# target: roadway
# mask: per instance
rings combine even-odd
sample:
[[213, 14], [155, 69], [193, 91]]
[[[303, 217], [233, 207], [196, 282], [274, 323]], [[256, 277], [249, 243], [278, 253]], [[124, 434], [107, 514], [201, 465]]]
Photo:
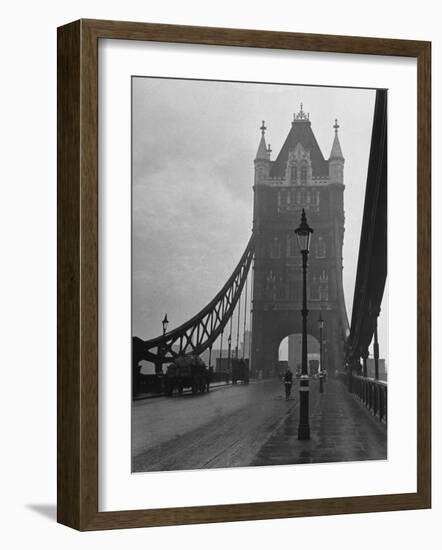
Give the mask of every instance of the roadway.
[[282, 384], [279, 380], [252, 381], [249, 385], [225, 385], [219, 386], [206, 393], [193, 396], [189, 394], [170, 398], [162, 397], [134, 402], [132, 410], [132, 443], [133, 471], [149, 471], [242, 466], [250, 464], [259, 449], [295, 404], [295, 400], [285, 401]]
[[319, 394], [317, 381], [311, 380], [310, 404], [312, 439], [308, 442], [298, 442], [297, 429], [299, 408], [297, 383], [294, 386], [291, 399], [286, 402], [282, 383], [278, 380], [253, 381], [248, 385], [218, 386], [209, 393], [171, 397], [160, 397], [133, 402], [132, 410], [132, 468], [133, 472], [209, 468], [218, 468], [255, 465], [376, 459], [386, 459], [386, 427], [370, 415], [345, 388], [341, 383], [331, 380], [326, 383], [326, 393]]

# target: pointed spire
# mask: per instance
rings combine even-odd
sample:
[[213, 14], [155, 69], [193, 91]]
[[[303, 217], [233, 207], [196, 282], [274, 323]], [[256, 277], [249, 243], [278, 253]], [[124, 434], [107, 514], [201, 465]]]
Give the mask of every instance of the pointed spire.
[[258, 160], [268, 160], [268, 153], [264, 135], [262, 135], [261, 138], [255, 159]]
[[260, 127], [261, 133], [261, 138], [255, 159], [256, 160], [269, 160], [270, 154], [270, 152], [267, 148], [266, 142], [265, 139], [265, 130], [267, 129], [265, 125], [265, 121], [262, 121], [262, 126]]
[[338, 135], [338, 130], [340, 127], [337, 119], [335, 119], [335, 123], [333, 127], [335, 131], [335, 135], [330, 155], [330, 159], [337, 159], [344, 160], [344, 159], [341, 148]]

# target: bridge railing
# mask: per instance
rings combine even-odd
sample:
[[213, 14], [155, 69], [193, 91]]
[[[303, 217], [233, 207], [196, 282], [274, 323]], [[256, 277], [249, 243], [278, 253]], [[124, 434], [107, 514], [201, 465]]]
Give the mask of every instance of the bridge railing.
[[370, 378], [366, 378], [362, 376], [353, 376], [352, 385], [352, 392], [356, 394], [361, 400], [364, 405], [371, 411], [374, 416], [378, 417], [380, 421], [387, 423], [387, 406], [388, 386], [386, 382]]
[[340, 372], [338, 378], [347, 385], [350, 392], [356, 395], [370, 412], [382, 422], [387, 423], [388, 386], [387, 382], [358, 375]]

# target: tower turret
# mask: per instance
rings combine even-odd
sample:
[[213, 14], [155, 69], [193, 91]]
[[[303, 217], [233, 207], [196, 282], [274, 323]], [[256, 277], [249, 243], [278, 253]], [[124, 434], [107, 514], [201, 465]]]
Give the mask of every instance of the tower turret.
[[260, 128], [261, 132], [261, 137], [259, 145], [256, 156], [254, 161], [255, 167], [255, 185], [262, 183], [269, 177], [271, 163], [270, 158], [271, 151], [270, 144], [267, 148], [265, 137], [266, 126], [265, 125], [265, 121], [262, 121], [262, 124]]
[[343, 156], [339, 140], [338, 133], [339, 125], [337, 119], [335, 119], [335, 123], [333, 127], [335, 131], [335, 135], [329, 159], [329, 171], [330, 183], [338, 183], [343, 184], [343, 171], [345, 160]]

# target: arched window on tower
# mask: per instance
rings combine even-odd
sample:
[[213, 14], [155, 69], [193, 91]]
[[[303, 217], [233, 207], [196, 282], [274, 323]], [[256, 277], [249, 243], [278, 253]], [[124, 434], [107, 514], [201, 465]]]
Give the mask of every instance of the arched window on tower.
[[280, 300], [284, 300], [286, 298], [285, 285], [285, 281], [282, 275], [277, 276], [276, 289], [276, 299]]
[[295, 185], [297, 184], [298, 176], [298, 167], [295, 165], [291, 167], [291, 179], [290, 183], [293, 185]]
[[328, 276], [324, 269], [320, 277], [320, 300], [324, 301], [328, 301], [329, 297], [328, 296]]
[[291, 205], [293, 205], [295, 201], [294, 200], [294, 194], [292, 189], [291, 189], [289, 190], [288, 191], [288, 203]]
[[295, 235], [289, 235], [287, 241], [287, 256], [292, 258], [297, 256], [298, 250], [297, 240]]
[[326, 256], [326, 245], [324, 240], [322, 236], [319, 236], [316, 245], [316, 258], [325, 258]]
[[319, 191], [315, 189], [311, 191], [311, 204], [310, 208], [314, 211], [318, 211], [319, 209]]
[[319, 280], [315, 274], [314, 274], [311, 279], [309, 287], [309, 299], [312, 300], [320, 300], [320, 287]]
[[287, 276], [288, 282], [288, 299], [291, 301], [301, 301], [301, 287], [302, 283], [300, 278], [293, 272], [289, 271], [288, 278]]
[[300, 181], [302, 185], [308, 184], [307, 183], [307, 167], [308, 166], [304, 165], [302, 167], [301, 165], [300, 177]]
[[273, 300], [275, 295], [275, 282], [276, 280], [275, 275], [271, 269], [266, 276], [266, 282], [265, 295], [266, 299], [271, 300]]
[[274, 237], [271, 242], [270, 251], [270, 257], [273, 258], [280, 258], [280, 243], [278, 237]]

